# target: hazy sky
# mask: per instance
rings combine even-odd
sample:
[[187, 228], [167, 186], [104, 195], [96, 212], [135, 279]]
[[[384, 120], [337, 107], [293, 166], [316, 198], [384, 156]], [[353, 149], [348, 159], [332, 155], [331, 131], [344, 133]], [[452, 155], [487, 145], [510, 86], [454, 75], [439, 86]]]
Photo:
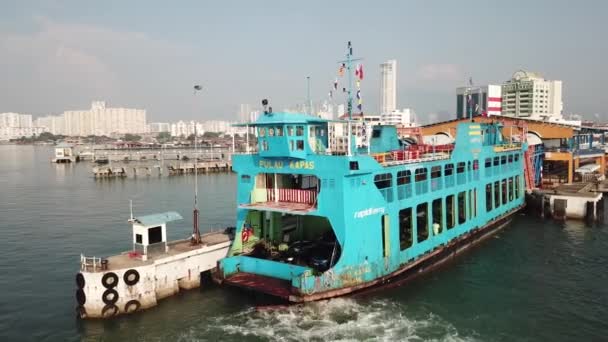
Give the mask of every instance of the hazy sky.
[[[376, 113], [379, 106], [379, 64], [388, 59], [398, 60], [398, 107], [412, 107], [423, 122], [455, 111], [455, 88], [466, 83], [470, 75], [477, 84], [506, 81], [518, 69], [537, 71], [549, 79], [563, 79], [565, 112], [584, 113], [589, 117], [598, 112], [606, 121], [605, 86], [608, 75], [606, 36], [608, 32], [608, 1], [593, 1], [318, 1], [79, 1], [3, 1], [0, 5], [0, 112], [10, 111], [40, 115], [59, 113], [69, 109], [87, 109], [93, 99], [106, 100], [112, 106], [146, 108], [149, 121], [169, 121], [181, 119], [234, 119], [240, 102], [258, 106], [262, 98], [269, 98], [275, 110], [306, 100], [306, 75], [311, 77], [313, 101], [325, 100], [337, 71], [337, 61], [344, 56], [347, 40], [353, 41], [355, 55], [363, 58], [365, 77], [362, 83], [364, 111]], [[206, 89], [195, 97], [191, 87], [198, 82]]]

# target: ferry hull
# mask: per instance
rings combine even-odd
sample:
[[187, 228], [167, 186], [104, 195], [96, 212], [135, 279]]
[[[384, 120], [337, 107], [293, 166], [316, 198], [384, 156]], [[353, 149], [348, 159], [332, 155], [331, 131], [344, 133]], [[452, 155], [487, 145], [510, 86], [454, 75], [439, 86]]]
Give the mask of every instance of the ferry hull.
[[458, 255], [498, 232], [512, 221], [513, 216], [525, 206], [521, 205], [497, 218], [482, 227], [474, 229], [453, 240], [443, 247], [439, 247], [414, 261], [407, 263], [392, 273], [371, 281], [353, 286], [347, 287], [311, 294], [300, 293], [286, 281], [254, 274], [239, 273], [223, 280], [224, 284], [267, 294], [292, 303], [301, 303], [321, 300], [379, 289], [383, 287], [400, 285], [420, 275], [429, 271], [454, 258]]

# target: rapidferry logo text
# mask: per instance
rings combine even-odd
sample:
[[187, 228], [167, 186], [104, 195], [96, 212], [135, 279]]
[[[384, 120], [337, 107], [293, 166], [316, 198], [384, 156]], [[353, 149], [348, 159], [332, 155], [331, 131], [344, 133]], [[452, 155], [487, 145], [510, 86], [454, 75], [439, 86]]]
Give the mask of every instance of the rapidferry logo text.
[[381, 208], [368, 208], [354, 213], [354, 218], [359, 219], [372, 215], [380, 214], [384, 214], [385, 212], [385, 208], [379, 207]]

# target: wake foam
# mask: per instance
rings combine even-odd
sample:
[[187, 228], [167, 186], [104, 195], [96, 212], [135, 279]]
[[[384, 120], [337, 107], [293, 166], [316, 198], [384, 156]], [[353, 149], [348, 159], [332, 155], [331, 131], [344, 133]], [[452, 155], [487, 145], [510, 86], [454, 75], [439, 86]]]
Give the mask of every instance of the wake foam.
[[432, 313], [410, 314], [405, 306], [383, 300], [361, 303], [351, 299], [338, 298], [332, 300], [259, 312], [252, 308], [230, 315], [212, 317], [205, 323], [205, 327], [193, 328], [187, 336], [182, 336], [184, 340], [196, 340], [198, 336], [216, 336], [223, 340], [238, 340], [309, 341], [459, 341], [470, 341], [475, 339], [460, 337], [454, 326]]

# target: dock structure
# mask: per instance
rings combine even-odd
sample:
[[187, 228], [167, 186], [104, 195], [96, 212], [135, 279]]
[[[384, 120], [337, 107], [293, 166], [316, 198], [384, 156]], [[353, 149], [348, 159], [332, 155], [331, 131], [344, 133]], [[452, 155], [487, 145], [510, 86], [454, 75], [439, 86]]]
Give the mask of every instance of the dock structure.
[[[487, 122], [500, 121], [512, 127], [523, 127], [521, 128], [504, 128], [502, 134], [507, 137], [522, 135], [521, 129], [525, 126], [528, 146], [526, 157], [530, 162], [534, 185], [528, 188], [553, 188], [563, 184], [570, 184], [582, 180], [577, 179], [577, 169], [585, 165], [594, 164], [599, 166], [598, 173], [603, 175], [606, 171], [606, 164], [608, 157], [608, 144], [606, 140], [608, 129], [596, 127], [579, 126], [528, 119], [503, 116], [494, 116], [486, 117], [480, 116], [472, 119], [476, 122], [482, 123]], [[449, 140], [455, 136], [458, 123], [472, 120], [468, 118], [464, 118], [431, 124], [421, 127], [422, 135], [442, 137]]]
[[[207, 173], [226, 172], [230, 172], [232, 169], [231, 162], [227, 161], [200, 161], [196, 163], [197, 172]], [[169, 175], [180, 175], [194, 173], [195, 169], [195, 162], [187, 163], [183, 163], [183, 162], [176, 165], [169, 165], [168, 167]]]
[[101, 167], [97, 166], [99, 167], [94, 167], [92, 171], [95, 178], [122, 178], [127, 177], [127, 172], [125, 168], [123, 167]]
[[61, 143], [56, 145], [54, 151], [54, 157], [51, 161], [54, 163], [73, 163], [79, 161], [79, 158], [75, 152], [73, 145], [65, 143]]
[[224, 232], [211, 232], [201, 236], [201, 243], [195, 244], [189, 239], [167, 242], [166, 237], [167, 222], [183, 219], [176, 211], [157, 214], [143, 216], [131, 219], [133, 247], [130, 251], [104, 258], [81, 256], [80, 272], [76, 276], [76, 298], [78, 305], [76, 309], [80, 318], [108, 318], [123, 314], [128, 314], [157, 305], [158, 300], [177, 294], [181, 290], [193, 289], [201, 286], [201, 275], [215, 268], [218, 260], [226, 256], [232, 237]]

